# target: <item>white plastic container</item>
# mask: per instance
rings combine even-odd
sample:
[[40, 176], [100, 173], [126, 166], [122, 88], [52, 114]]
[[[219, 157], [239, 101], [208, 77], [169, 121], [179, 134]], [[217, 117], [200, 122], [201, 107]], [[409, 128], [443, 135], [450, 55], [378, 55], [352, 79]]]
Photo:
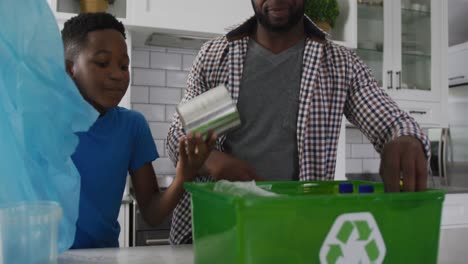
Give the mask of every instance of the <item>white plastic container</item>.
[[58, 228], [59, 222], [62, 216], [62, 210], [58, 203], [46, 201], [40, 201], [38, 202], [26, 202], [13, 204], [3, 207], [0, 206], [0, 264], [53, 264], [57, 263], [57, 252]]

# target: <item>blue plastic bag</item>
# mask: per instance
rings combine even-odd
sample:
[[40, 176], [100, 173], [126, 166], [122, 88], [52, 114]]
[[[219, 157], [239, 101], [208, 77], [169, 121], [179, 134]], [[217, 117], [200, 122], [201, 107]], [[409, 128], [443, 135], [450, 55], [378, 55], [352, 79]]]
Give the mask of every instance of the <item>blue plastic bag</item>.
[[46, 1], [42, 0], [0, 0], [0, 90], [0, 205], [21, 201], [51, 200], [59, 202], [63, 210], [63, 216], [59, 229], [58, 252], [63, 252], [72, 245], [75, 233], [75, 224], [78, 216], [80, 185], [80, 176], [70, 157], [78, 144], [78, 138], [73, 132], [88, 130], [97, 117], [97, 113], [81, 96], [73, 82], [66, 74], [64, 63], [63, 45], [57, 23]]

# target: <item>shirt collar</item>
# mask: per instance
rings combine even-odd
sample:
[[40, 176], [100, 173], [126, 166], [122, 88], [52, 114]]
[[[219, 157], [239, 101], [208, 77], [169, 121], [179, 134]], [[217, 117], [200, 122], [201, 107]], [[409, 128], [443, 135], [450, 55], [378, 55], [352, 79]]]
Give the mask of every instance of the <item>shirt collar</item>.
[[[250, 35], [253, 31], [257, 24], [257, 20], [255, 16], [253, 16], [238, 26], [227, 33], [226, 37], [229, 42], [237, 40]], [[305, 15], [304, 18], [304, 27], [306, 35], [310, 38], [319, 42], [325, 42], [328, 34], [315, 25], [315, 24], [309, 17]]]

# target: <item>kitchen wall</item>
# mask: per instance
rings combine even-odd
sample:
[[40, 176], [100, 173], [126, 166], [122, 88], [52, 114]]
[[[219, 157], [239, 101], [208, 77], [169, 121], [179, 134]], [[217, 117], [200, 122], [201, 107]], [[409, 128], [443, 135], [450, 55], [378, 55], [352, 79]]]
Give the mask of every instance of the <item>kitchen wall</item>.
[[132, 52], [132, 81], [131, 100], [132, 108], [142, 113], [146, 118], [149, 123], [160, 157], [153, 163], [157, 176], [175, 176], [175, 169], [166, 152], [165, 146], [167, 133], [177, 104], [179, 103], [183, 95], [189, 70], [198, 50], [181, 49], [158, 47], [144, 47], [142, 48], [134, 48]]
[[356, 128], [350, 127], [346, 127], [346, 174], [374, 174], [378, 173], [380, 162], [380, 155], [376, 151], [373, 146], [367, 138]]

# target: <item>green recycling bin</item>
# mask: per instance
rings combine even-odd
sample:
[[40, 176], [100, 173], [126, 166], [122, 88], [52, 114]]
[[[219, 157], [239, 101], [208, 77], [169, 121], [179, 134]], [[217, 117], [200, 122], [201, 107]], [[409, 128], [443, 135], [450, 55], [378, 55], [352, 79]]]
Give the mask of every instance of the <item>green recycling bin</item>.
[[[329, 264], [344, 263], [437, 263], [441, 213], [445, 192], [438, 190], [431, 190], [415, 193], [384, 193], [382, 184], [360, 181], [334, 182], [258, 182], [257, 186], [278, 194], [275, 198], [249, 195], [240, 197], [235, 195], [213, 191], [215, 183], [186, 183], [185, 188], [191, 193], [192, 203], [193, 245], [196, 264], [218, 263], [231, 264], [277, 264], [325, 263]], [[352, 184], [351, 193], [339, 193], [339, 185], [344, 184]], [[358, 189], [364, 185], [372, 187], [374, 193], [359, 193]]]

